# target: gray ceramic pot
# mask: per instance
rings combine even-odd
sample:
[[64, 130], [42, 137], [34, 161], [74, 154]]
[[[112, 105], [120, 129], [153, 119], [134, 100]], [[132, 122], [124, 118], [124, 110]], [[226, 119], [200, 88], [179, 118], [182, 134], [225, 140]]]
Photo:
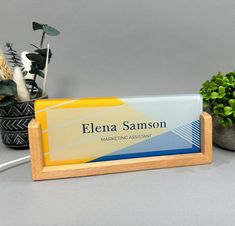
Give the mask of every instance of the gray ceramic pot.
[[213, 116], [213, 140], [215, 144], [225, 149], [232, 150], [230, 151], [235, 151], [235, 126], [231, 127], [225, 127], [221, 126], [218, 122], [218, 118], [217, 116]]
[[[0, 125], [2, 141], [6, 146], [14, 148], [28, 148], [29, 146], [28, 133], [28, 125], [31, 119], [34, 118], [34, 101], [36, 100], [29, 100], [31, 101], [17, 102], [11, 106], [0, 108]], [[45, 99], [48, 97], [46, 96], [43, 97], [39, 99]]]

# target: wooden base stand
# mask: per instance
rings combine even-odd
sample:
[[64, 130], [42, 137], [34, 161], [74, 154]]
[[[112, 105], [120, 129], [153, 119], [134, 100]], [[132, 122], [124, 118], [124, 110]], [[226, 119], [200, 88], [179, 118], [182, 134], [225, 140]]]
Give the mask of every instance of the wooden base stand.
[[91, 163], [75, 164], [55, 166], [44, 166], [42, 145], [41, 138], [41, 131], [40, 124], [34, 120], [30, 122], [28, 127], [29, 133], [30, 150], [31, 158], [32, 172], [32, 176], [33, 180], [40, 180], [61, 178], [78, 177], [83, 176], [104, 174], [113, 173], [132, 171], [152, 169], [172, 167], [205, 164], [211, 163], [212, 159], [212, 120], [209, 114], [205, 112], [201, 114], [201, 153], [171, 155], [130, 159], [99, 162]]

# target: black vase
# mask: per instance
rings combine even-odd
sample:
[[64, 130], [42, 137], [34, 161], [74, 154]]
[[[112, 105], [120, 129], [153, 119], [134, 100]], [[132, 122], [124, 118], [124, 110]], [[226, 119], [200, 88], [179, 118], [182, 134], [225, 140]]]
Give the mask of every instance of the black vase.
[[28, 148], [29, 146], [28, 133], [28, 125], [31, 119], [34, 118], [34, 101], [32, 100], [30, 101], [20, 102], [16, 102], [14, 105], [0, 108], [0, 125], [2, 141], [5, 145], [14, 148]]

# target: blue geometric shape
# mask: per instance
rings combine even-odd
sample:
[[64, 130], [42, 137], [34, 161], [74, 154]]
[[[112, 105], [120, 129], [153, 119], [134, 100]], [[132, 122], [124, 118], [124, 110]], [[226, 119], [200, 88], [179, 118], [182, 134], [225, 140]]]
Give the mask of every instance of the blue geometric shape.
[[185, 154], [196, 153], [200, 153], [201, 151], [202, 150], [193, 145], [192, 148], [180, 149], [173, 150], [157, 151], [145, 152], [139, 153], [135, 153], [116, 155], [109, 155], [101, 157], [91, 161], [89, 162], [97, 162], [104, 161], [117, 160], [134, 158], [149, 157], [167, 155]]
[[172, 130], [172, 132], [189, 141], [193, 144], [198, 147], [200, 147], [200, 122], [201, 121], [198, 120], [194, 121], [185, 125], [178, 127]]
[[181, 149], [190, 148], [192, 147], [192, 143], [191, 143], [174, 133], [170, 131], [163, 134], [154, 137], [149, 139], [130, 146], [117, 151], [110, 154], [108, 155], [124, 154], [137, 153], [146, 152], [157, 151], [175, 149]]
[[[200, 122], [199, 126], [196, 120], [194, 125], [190, 122], [191, 130], [194, 129], [194, 130], [191, 134], [191, 142], [183, 137], [182, 134], [183, 133], [179, 134], [175, 132], [170, 131], [133, 145], [117, 151], [105, 156], [103, 156], [90, 162], [106, 161], [113, 160], [144, 157], [156, 156], [167, 155], [180, 154], [193, 153], [197, 153], [201, 152], [200, 145]], [[188, 124], [184, 126], [190, 126]]]

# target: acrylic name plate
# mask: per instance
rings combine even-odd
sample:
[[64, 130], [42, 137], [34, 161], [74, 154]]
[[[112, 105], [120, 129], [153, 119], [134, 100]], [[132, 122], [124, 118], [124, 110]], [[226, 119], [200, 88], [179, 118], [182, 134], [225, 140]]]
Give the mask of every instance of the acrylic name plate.
[[202, 114], [202, 99], [200, 95], [155, 96], [124, 98], [97, 98], [63, 99], [39, 100], [35, 102], [35, 115], [36, 121], [41, 127], [40, 134], [41, 138], [41, 156], [44, 167], [57, 166], [68, 166], [89, 164], [89, 166], [93, 164], [109, 162], [117, 163], [123, 160], [139, 159], [164, 156], [172, 156], [198, 153], [202, 153], [201, 138], [201, 124], [200, 117]]

